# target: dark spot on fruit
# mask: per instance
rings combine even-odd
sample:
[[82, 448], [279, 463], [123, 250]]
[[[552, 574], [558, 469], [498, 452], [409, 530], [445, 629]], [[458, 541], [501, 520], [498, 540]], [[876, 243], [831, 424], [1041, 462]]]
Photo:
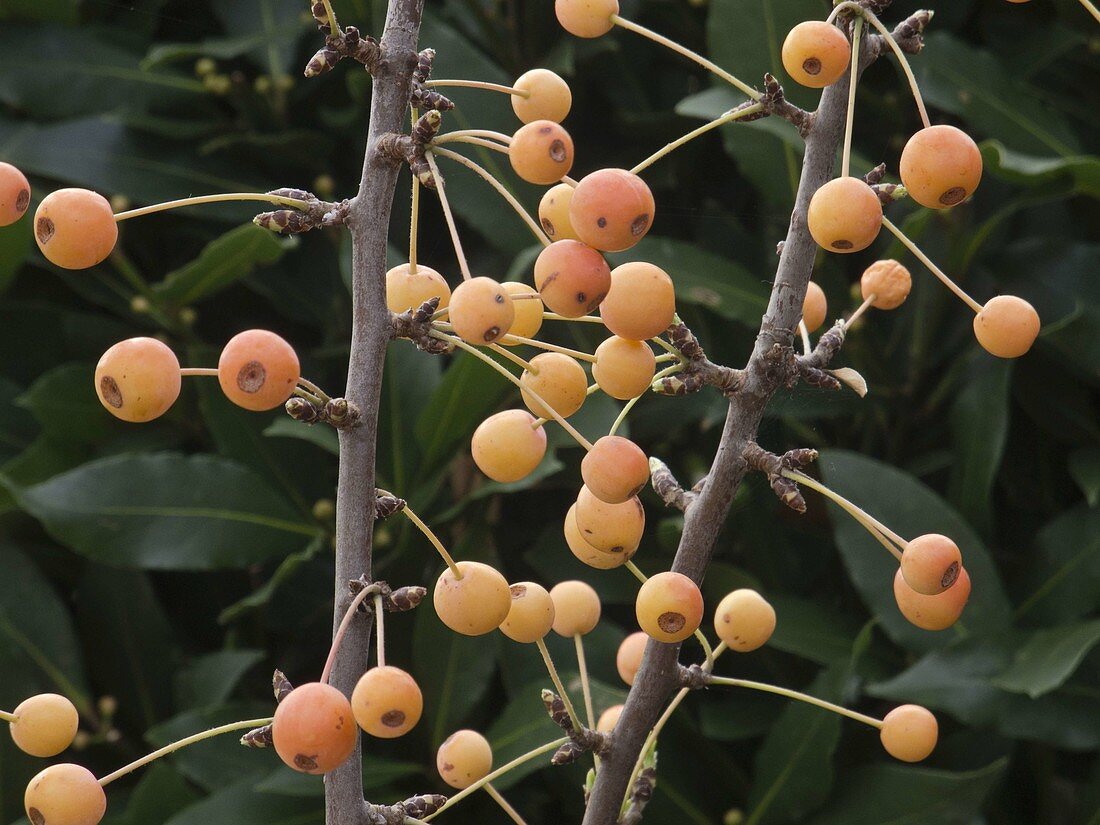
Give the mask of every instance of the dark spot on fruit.
[[635, 238], [645, 234], [650, 222], [650, 217], [648, 213], [637, 216], [632, 222], [630, 227], [631, 233]]
[[55, 224], [49, 217], [40, 217], [36, 223], [36, 235], [40, 244], [48, 243], [52, 238], [55, 233]]
[[15, 208], [18, 213], [23, 214], [28, 208], [30, 197], [30, 191], [27, 189], [23, 189], [16, 195]]
[[504, 295], [499, 293], [495, 295], [493, 299], [495, 303], [502, 305], [504, 304]]
[[553, 237], [556, 233], [554, 226], [550, 220], [546, 218], [541, 218], [541, 224], [543, 229], [549, 236]]
[[960, 203], [966, 196], [966, 190], [962, 187], [952, 187], [943, 193], [939, 199], [939, 203], [950, 206]]
[[305, 771], [315, 771], [319, 768], [316, 759], [317, 755], [309, 756], [300, 753], [295, 755], [294, 760], [295, 766], [299, 769]]
[[587, 301], [587, 295], [582, 291], [576, 294], [575, 298], [578, 304], [585, 305]]
[[381, 716], [381, 721], [384, 726], [394, 728], [400, 727], [406, 721], [406, 714], [400, 710], [391, 710]]
[[32, 807], [27, 809], [28, 816], [32, 824], [33, 825], [46, 825], [46, 819], [39, 809]]
[[619, 554], [625, 552], [625, 547], [618, 545], [611, 548], [606, 552], [613, 554]]
[[843, 239], [832, 242], [831, 246], [835, 249], [844, 250], [853, 248], [854, 244], [850, 241]]
[[686, 625], [686, 619], [681, 613], [669, 611], [661, 614], [657, 619], [657, 623], [659, 627], [663, 632], [673, 634], [678, 633]]
[[960, 564], [957, 562], [952, 562], [945, 572], [941, 579], [941, 586], [945, 589], [953, 585], [958, 577], [960, 569]]
[[607, 219], [604, 217], [599, 217], [596, 222], [598, 227], [602, 229], [607, 226]]
[[605, 291], [596, 296], [587, 304], [586, 311], [590, 312], [596, 309], [603, 301], [607, 294]]
[[512, 598], [516, 599], [525, 597], [527, 590], [526, 585], [521, 584], [511, 585], [510, 590]]
[[804, 60], [802, 67], [805, 72], [814, 77], [820, 73], [822, 66], [821, 61], [815, 57], [811, 57]]
[[254, 393], [259, 391], [263, 386], [266, 380], [266, 371], [263, 365], [258, 361], [254, 360], [246, 363], [239, 370], [236, 381], [239, 388], [246, 393]]
[[123, 397], [115, 379], [110, 376], [103, 376], [100, 381], [100, 393], [104, 401], [116, 409], [123, 407]]
[[487, 343], [491, 343], [501, 336], [501, 330], [499, 326], [493, 326], [486, 330], [484, 334], [484, 339]]
[[538, 134], [549, 134], [552, 130], [553, 127], [549, 126], [543, 126], [538, 129]]
[[549, 150], [549, 154], [552, 160], [559, 163], [566, 161], [568, 154], [564, 142], [559, 139], [555, 139], [550, 145]]
[[444, 763], [441, 767], [441, 771], [444, 773], [448, 773], [454, 770], [454, 764], [447, 762], [449, 763]]

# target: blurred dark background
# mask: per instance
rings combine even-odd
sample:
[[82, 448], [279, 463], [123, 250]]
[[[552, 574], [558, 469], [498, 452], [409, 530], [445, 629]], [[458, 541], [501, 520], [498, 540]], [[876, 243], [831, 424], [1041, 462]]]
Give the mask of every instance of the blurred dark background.
[[[704, 588], [710, 608], [733, 586], [756, 586], [776, 605], [780, 625], [769, 647], [721, 661], [719, 671], [798, 687], [878, 715], [907, 700], [929, 705], [941, 719], [941, 746], [924, 766], [891, 763], [870, 729], [770, 697], [715, 690], [689, 698], [661, 738], [659, 782], [646, 822], [1019, 825], [1100, 822], [1100, 621], [1100, 427], [1096, 391], [1100, 374], [1100, 159], [1100, 28], [1074, 0], [940, 2], [916, 71], [936, 122], [957, 123], [982, 144], [986, 176], [971, 203], [940, 214], [897, 203], [887, 214], [981, 302], [1002, 291], [1022, 295], [1039, 309], [1045, 328], [1032, 352], [1014, 364], [994, 359], [973, 342], [970, 312], [885, 234], [867, 254], [821, 257], [816, 272], [835, 318], [858, 304], [858, 275], [875, 257], [899, 256], [914, 272], [914, 294], [897, 312], [873, 312], [852, 333], [838, 363], [861, 371], [872, 388], [866, 398], [799, 390], [778, 396], [759, 438], [773, 451], [808, 445], [822, 450], [818, 473], [904, 535], [947, 532], [961, 544], [975, 593], [959, 627], [933, 635], [902, 621], [891, 598], [891, 560], [853, 524], [812, 494], [805, 517], [783, 510], [759, 477], [741, 489]], [[339, 394], [349, 341], [348, 246], [340, 231], [282, 240], [250, 225], [249, 205], [216, 205], [125, 222], [116, 256], [91, 271], [68, 273], [47, 265], [32, 242], [30, 218], [0, 234], [0, 707], [45, 689], [69, 694], [85, 716], [76, 759], [103, 773], [153, 747], [212, 724], [270, 712], [270, 670], [315, 680], [329, 645], [335, 462], [333, 432], [229, 406], [211, 379], [189, 379], [175, 409], [153, 425], [122, 426], [97, 404], [90, 376], [101, 351], [121, 337], [161, 335], [189, 366], [211, 366], [228, 337], [253, 325], [273, 329], [296, 345], [308, 377]], [[0, 158], [27, 171], [38, 199], [61, 185], [93, 187], [124, 208], [200, 193], [302, 187], [339, 199], [358, 182], [371, 82], [355, 64], [306, 83], [300, 70], [321, 41], [303, 0], [154, 1], [0, 0]], [[468, 459], [468, 436], [484, 416], [519, 399], [498, 376], [471, 359], [430, 357], [399, 341], [391, 346], [382, 409], [380, 483], [407, 498], [461, 557], [494, 561], [511, 580], [585, 578], [600, 589], [606, 618], [586, 642], [600, 708], [623, 700], [613, 652], [634, 625], [630, 574], [583, 570], [566, 551], [559, 524], [579, 485], [579, 450], [552, 429], [552, 453], [532, 478], [506, 488], [486, 483]], [[438, 50], [435, 75], [508, 83], [531, 66], [551, 67], [571, 82], [575, 105], [565, 124], [577, 143], [576, 175], [607, 165], [627, 166], [741, 100], [688, 62], [624, 31], [582, 42], [560, 32], [549, 0], [429, 0], [421, 42]], [[635, 253], [667, 268], [677, 283], [680, 312], [718, 362], [743, 363], [764, 305], [797, 180], [801, 144], [786, 122], [726, 127], [690, 144], [645, 173], [659, 200], [655, 229]], [[434, 773], [434, 747], [458, 726], [487, 732], [500, 763], [554, 736], [537, 695], [547, 681], [536, 653], [495, 635], [468, 640], [445, 631], [429, 606], [389, 618], [389, 661], [412, 671], [425, 690], [425, 718], [405, 740], [365, 743], [367, 796], [384, 803], [443, 786]], [[271, 753], [244, 751], [229, 737], [186, 751], [110, 788], [111, 824], [321, 823], [321, 781], [290, 774]], [[818, 0], [623, 0], [622, 13], [701, 51], [752, 83], [778, 68], [781, 39], [795, 22], [828, 14]], [[530, 280], [533, 240], [509, 208], [473, 175], [441, 160], [475, 273]], [[690, 482], [702, 475], [715, 446], [724, 402], [709, 391], [681, 399], [645, 398], [630, 418], [629, 434]], [[859, 87], [853, 171], [885, 161], [891, 170], [919, 118], [896, 64], [883, 58]], [[582, 767], [510, 775], [498, 784], [532, 824], [580, 821]], [[395, 584], [432, 584], [441, 566], [428, 543], [400, 517], [378, 527], [377, 574]], [[504, 95], [456, 89], [444, 129], [518, 127]], [[681, 522], [647, 492], [648, 534], [636, 560], [644, 571], [668, 569]], [[0, 819], [18, 821], [25, 781], [42, 766], [19, 753], [0, 736]], [[425, 196], [420, 258], [457, 282], [457, 267], [435, 198]], [[384, 2], [335, 0], [341, 21], [379, 35]], [[594, 395], [575, 419], [586, 434], [605, 432], [619, 405]], [[404, 261], [409, 198], [405, 172], [395, 201], [392, 260]], [[516, 181], [502, 155], [472, 151], [533, 209], [540, 192]], [[592, 352], [600, 337], [590, 325], [558, 325], [549, 337]], [[487, 797], [475, 797], [444, 821], [505, 821]], [[551, 644], [567, 679], [576, 677], [571, 641]], [[790, 98], [811, 107], [817, 94], [786, 84]], [[918, 7], [901, 1], [885, 15], [892, 23]]]

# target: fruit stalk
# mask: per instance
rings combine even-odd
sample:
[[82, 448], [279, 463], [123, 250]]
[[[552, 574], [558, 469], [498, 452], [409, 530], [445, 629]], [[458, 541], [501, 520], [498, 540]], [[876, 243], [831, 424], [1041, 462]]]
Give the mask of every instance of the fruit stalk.
[[[335, 634], [350, 600], [346, 582], [371, 574], [375, 491], [376, 437], [384, 361], [392, 323], [385, 299], [386, 252], [393, 197], [400, 167], [381, 156], [376, 147], [380, 136], [401, 131], [409, 105], [412, 76], [418, 60], [417, 45], [424, 0], [389, 0], [381, 47], [382, 56], [374, 76], [371, 109], [361, 183], [346, 220], [352, 241], [352, 275], [353, 321], [346, 398], [361, 411], [358, 427], [339, 430], [340, 452], [337, 508], [333, 629]], [[326, 825], [366, 825], [368, 809], [363, 798], [361, 756], [358, 748], [349, 760], [325, 778]], [[361, 674], [367, 670], [372, 619], [353, 622], [332, 669], [331, 684], [349, 696]]]

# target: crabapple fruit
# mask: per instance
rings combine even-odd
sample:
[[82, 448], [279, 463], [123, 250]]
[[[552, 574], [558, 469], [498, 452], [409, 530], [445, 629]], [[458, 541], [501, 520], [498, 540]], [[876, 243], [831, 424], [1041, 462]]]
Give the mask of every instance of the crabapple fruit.
[[154, 338], [138, 337], [116, 343], [101, 356], [95, 371], [95, 389], [100, 402], [114, 416], [125, 421], [141, 423], [158, 418], [170, 408], [179, 396], [181, 385], [180, 365], [176, 356], [167, 345]]
[[612, 16], [619, 13], [619, 0], [555, 0], [555, 13], [559, 22], [566, 31], [578, 37], [587, 38], [599, 37], [613, 28]]
[[565, 118], [571, 108], [572, 98], [570, 88], [566, 81], [554, 72], [544, 68], [536, 68], [526, 72], [513, 82], [513, 87], [526, 95], [512, 93], [511, 98], [512, 107], [518, 118], [525, 124], [540, 120], [546, 120], [559, 123]]
[[535, 582], [520, 582], [510, 586], [511, 605], [506, 618], [500, 626], [501, 633], [514, 641], [529, 644], [544, 638], [552, 628], [555, 616], [555, 608], [553, 600], [545, 588]]
[[591, 247], [579, 241], [564, 238], [549, 245], [537, 257], [534, 266], [534, 283], [543, 301], [549, 309], [567, 318], [578, 318], [596, 309], [606, 297], [611, 287], [611, 270], [601, 254]]
[[582, 486], [575, 505], [575, 518], [577, 527], [585, 541], [597, 550], [617, 555], [622, 554], [633, 555], [640, 544], [645, 524], [645, 513], [641, 502], [636, 496], [622, 503], [610, 504], [599, 499], [586, 487]]
[[643, 583], [638, 592], [636, 602], [636, 616], [640, 627], [652, 638], [660, 642], [671, 643], [680, 642], [692, 635], [698, 628], [702, 620], [704, 609], [703, 598], [697, 585], [688, 577], [676, 572], [669, 571], [656, 574]]
[[639, 631], [628, 635], [619, 646], [616, 657], [616, 668], [623, 681], [629, 686], [633, 685], [637, 673], [640, 668], [649, 637], [645, 632]]
[[436, 612], [442, 622], [453, 631], [470, 636], [482, 635], [497, 629], [509, 614], [512, 598], [507, 581], [499, 571], [483, 562], [461, 561], [456, 564], [462, 579], [457, 578], [451, 568], [447, 567], [440, 576], [435, 586], [433, 600]]
[[574, 503], [568, 510], [564, 521], [563, 530], [567, 545], [575, 557], [583, 563], [596, 569], [613, 569], [622, 565], [633, 557], [633, 551], [615, 553], [598, 549], [588, 542], [577, 525], [576, 518], [576, 504]]
[[521, 395], [525, 404], [533, 414], [545, 418], [553, 417], [544, 405], [530, 396], [531, 391], [562, 417], [567, 418], [577, 412], [587, 398], [588, 378], [583, 368], [574, 358], [560, 353], [544, 352], [532, 358], [529, 363], [533, 369], [525, 369], [520, 377]]
[[393, 313], [401, 313], [409, 309], [416, 310], [426, 301], [434, 297], [439, 298], [438, 309], [446, 308], [450, 300], [451, 291], [445, 279], [437, 270], [418, 264], [415, 272], [410, 272], [410, 264], [406, 263], [391, 268], [386, 274], [386, 304]]
[[92, 267], [106, 259], [115, 247], [119, 233], [112, 208], [106, 198], [90, 190], [75, 188], [68, 188], [55, 191], [44, 197], [35, 214], [34, 232], [37, 243], [44, 256], [52, 263], [66, 269], [83, 269]]
[[959, 619], [969, 598], [971, 590], [971, 580], [965, 567], [960, 567], [956, 581], [951, 587], [935, 595], [924, 595], [917, 592], [907, 584], [900, 566], [894, 578], [893, 588], [896, 602], [902, 615], [912, 624], [924, 630], [939, 631], [949, 628]]
[[615, 727], [624, 709], [625, 705], [620, 704], [609, 707], [603, 712], [598, 719], [596, 726], [597, 731], [603, 733], [610, 733]]
[[277, 706], [272, 725], [272, 737], [275, 750], [285, 764], [297, 771], [310, 774], [324, 774], [342, 765], [352, 753], [358, 740], [358, 729], [350, 702], [339, 690], [329, 684], [313, 682], [298, 686], [285, 696]]
[[884, 717], [880, 733], [880, 739], [886, 751], [896, 759], [906, 762], [920, 762], [931, 754], [935, 747], [938, 737], [938, 724], [934, 715], [924, 707], [910, 704], [896, 707]]
[[647, 342], [630, 340], [612, 335], [597, 347], [592, 368], [593, 377], [600, 389], [608, 395], [619, 400], [628, 400], [647, 392], [654, 377], [656, 364], [654, 353]]
[[567, 183], [560, 183], [547, 190], [543, 195], [539, 203], [538, 212], [540, 223], [544, 231], [552, 241], [567, 239], [579, 240], [570, 220], [569, 211], [573, 195], [573, 187]]
[[561, 636], [569, 638], [579, 635], [586, 635], [594, 629], [599, 621], [601, 613], [601, 604], [598, 594], [590, 585], [578, 580], [567, 580], [556, 585], [549, 591], [555, 607], [555, 618], [552, 626], [554, 631]]
[[981, 153], [974, 141], [964, 132], [951, 125], [933, 125], [920, 130], [911, 136], [903, 150], [899, 164], [899, 173], [909, 195], [918, 203], [928, 208], [941, 209], [959, 204], [974, 192], [980, 181], [983, 168]]
[[95, 776], [86, 768], [73, 764], [55, 764], [46, 768], [31, 779], [25, 791], [24, 803], [28, 820], [34, 825], [97, 825], [102, 819], [106, 811], [106, 794]]
[[584, 484], [595, 497], [610, 504], [617, 504], [632, 499], [649, 481], [649, 464], [645, 453], [632, 441], [623, 437], [610, 435], [599, 438], [581, 461], [581, 473]]
[[962, 566], [961, 553], [956, 543], [946, 536], [938, 534], [926, 534], [909, 541], [902, 555], [900, 568], [905, 581], [913, 590], [922, 595], [931, 596], [941, 593], [953, 585], [958, 577]]
[[862, 299], [866, 300], [874, 296], [871, 306], [880, 310], [893, 310], [905, 302], [911, 290], [912, 280], [909, 270], [893, 258], [873, 262], [863, 273], [860, 283]]
[[792, 28], [787, 35], [782, 46], [781, 59], [786, 72], [799, 84], [812, 88], [823, 88], [831, 85], [841, 78], [849, 66], [852, 47], [844, 33], [835, 25], [822, 21], [805, 21]]
[[423, 700], [422, 693], [415, 679], [407, 672], [397, 667], [382, 665], [367, 670], [356, 684], [351, 697], [351, 706], [356, 722], [366, 733], [379, 738], [396, 738], [405, 735], [418, 723], [423, 711]]
[[226, 344], [219, 358], [218, 377], [222, 390], [230, 401], [248, 410], [265, 411], [281, 406], [292, 395], [300, 376], [299, 359], [290, 344], [276, 334], [266, 330], [254, 329], [239, 333]]
[[510, 162], [517, 175], [529, 183], [546, 185], [559, 181], [568, 174], [572, 167], [574, 154], [573, 142], [567, 131], [559, 124], [551, 120], [536, 120], [525, 125], [514, 133], [508, 151]]
[[79, 724], [79, 714], [72, 702], [66, 697], [51, 693], [44, 693], [27, 698], [14, 709], [13, 714], [16, 718], [9, 726], [11, 736], [17, 747], [24, 752], [35, 757], [52, 757], [58, 755], [70, 746], [77, 732]]
[[29, 206], [31, 193], [29, 182], [23, 173], [16, 167], [8, 163], [0, 162], [0, 227], [11, 225], [20, 219], [26, 212]]
[[[515, 281], [502, 283], [504, 289], [512, 300], [514, 312], [514, 319], [506, 334], [527, 338], [533, 338], [541, 328], [543, 321], [544, 305], [536, 290], [528, 284]], [[505, 345], [514, 346], [516, 343], [510, 344], [502, 340]]]
[[525, 410], [513, 409], [496, 413], [483, 421], [474, 432], [471, 442], [472, 457], [480, 470], [492, 480], [502, 483], [511, 483], [526, 477], [541, 463], [547, 448], [547, 437], [543, 428], [535, 426], [537, 419]]
[[509, 292], [498, 282], [490, 278], [482, 276], [463, 281], [453, 292], [448, 309], [449, 319], [457, 336], [468, 343], [478, 345], [493, 343], [506, 334], [515, 320], [515, 308]]
[[1023, 299], [1009, 295], [1001, 295], [990, 299], [975, 317], [973, 324], [975, 335], [980, 345], [990, 354], [1003, 358], [1017, 358], [1027, 353], [1037, 337], [1041, 326], [1040, 318], [1032, 305]]
[[457, 731], [441, 744], [437, 752], [437, 769], [442, 779], [450, 786], [460, 790], [468, 787], [481, 780], [491, 772], [493, 758], [492, 749], [487, 739], [476, 731], [466, 729]]
[[717, 636], [732, 650], [739, 652], [748, 652], [758, 649], [770, 639], [776, 626], [776, 614], [774, 608], [757, 591], [750, 589], [737, 589], [726, 595], [719, 604], [715, 612], [714, 623]]
[[605, 326], [613, 333], [624, 338], [639, 341], [654, 337], [665, 331], [673, 322], [676, 310], [675, 303], [675, 291], [672, 280], [664, 270], [652, 264], [644, 262], [629, 262], [612, 269], [610, 290], [600, 306], [600, 315]]
[[876, 238], [881, 228], [883, 215], [881, 203], [876, 193], [863, 180], [852, 177], [842, 177], [831, 180], [818, 189], [811, 198], [807, 215], [808, 229], [818, 245], [829, 251], [843, 253], [854, 253], [867, 248]]
[[650, 188], [637, 174], [622, 169], [608, 168], [593, 172], [581, 179], [575, 188], [569, 207], [569, 218], [574, 230], [582, 241], [601, 251], [614, 252], [629, 249], [639, 242], [651, 228], [655, 212], [655, 202]]
[[827, 315], [827, 299], [821, 287], [811, 280], [807, 286], [807, 290], [804, 300], [802, 312], [802, 318], [808, 331], [812, 333], [822, 326]]

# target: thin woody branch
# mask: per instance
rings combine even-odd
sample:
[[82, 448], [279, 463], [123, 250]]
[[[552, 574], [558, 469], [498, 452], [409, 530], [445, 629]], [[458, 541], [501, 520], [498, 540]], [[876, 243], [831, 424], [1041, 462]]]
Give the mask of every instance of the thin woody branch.
[[366, 811], [366, 821], [371, 825], [404, 825], [411, 819], [419, 821], [436, 813], [447, 802], [447, 797], [439, 794], [421, 794], [391, 805], [368, 804]]
[[841, 382], [825, 369], [843, 346], [847, 328], [844, 320], [840, 320], [820, 337], [813, 351], [808, 354], [797, 357], [798, 377], [811, 387], [836, 391], [842, 387]]
[[545, 688], [540, 695], [550, 718], [570, 737], [570, 741], [565, 743], [556, 751], [551, 760], [554, 765], [570, 764], [587, 752], [592, 752], [599, 756], [604, 756], [609, 752], [611, 745], [611, 737], [603, 733], [582, 726], [578, 729], [574, 724], [564, 703], [560, 696]]
[[280, 209], [259, 214], [252, 220], [256, 225], [274, 232], [286, 235], [304, 233], [316, 228], [340, 226], [345, 223], [350, 207], [350, 201], [329, 202], [321, 200], [311, 192], [292, 188], [282, 188], [266, 193], [273, 196], [305, 201], [307, 205], [305, 209]]
[[771, 73], [764, 73], [764, 92], [759, 102], [764, 106], [764, 111], [768, 114], [780, 117], [793, 124], [798, 130], [800, 135], [805, 138], [812, 127], [814, 119], [814, 113], [806, 111], [786, 100], [782, 87]]
[[686, 490], [682, 487], [666, 464], [658, 458], [650, 457], [649, 462], [652, 488], [662, 499], [666, 505], [686, 512], [694, 499], [698, 494], [698, 490]]
[[800, 513], [806, 512], [806, 503], [796, 483], [783, 475], [783, 470], [799, 470], [816, 460], [818, 454], [816, 450], [801, 448], [789, 451], [780, 456], [765, 450], [754, 442], [748, 442], [742, 450], [742, 455], [749, 469], [764, 473], [773, 491], [783, 504]]
[[743, 378], [741, 371], [714, 363], [708, 359], [699, 341], [687, 326], [677, 318], [675, 323], [665, 333], [671, 346], [678, 352], [684, 362], [681, 371], [653, 382], [653, 392], [666, 395], [685, 395], [699, 391], [705, 386], [713, 386], [725, 395], [732, 395], [740, 388]]

